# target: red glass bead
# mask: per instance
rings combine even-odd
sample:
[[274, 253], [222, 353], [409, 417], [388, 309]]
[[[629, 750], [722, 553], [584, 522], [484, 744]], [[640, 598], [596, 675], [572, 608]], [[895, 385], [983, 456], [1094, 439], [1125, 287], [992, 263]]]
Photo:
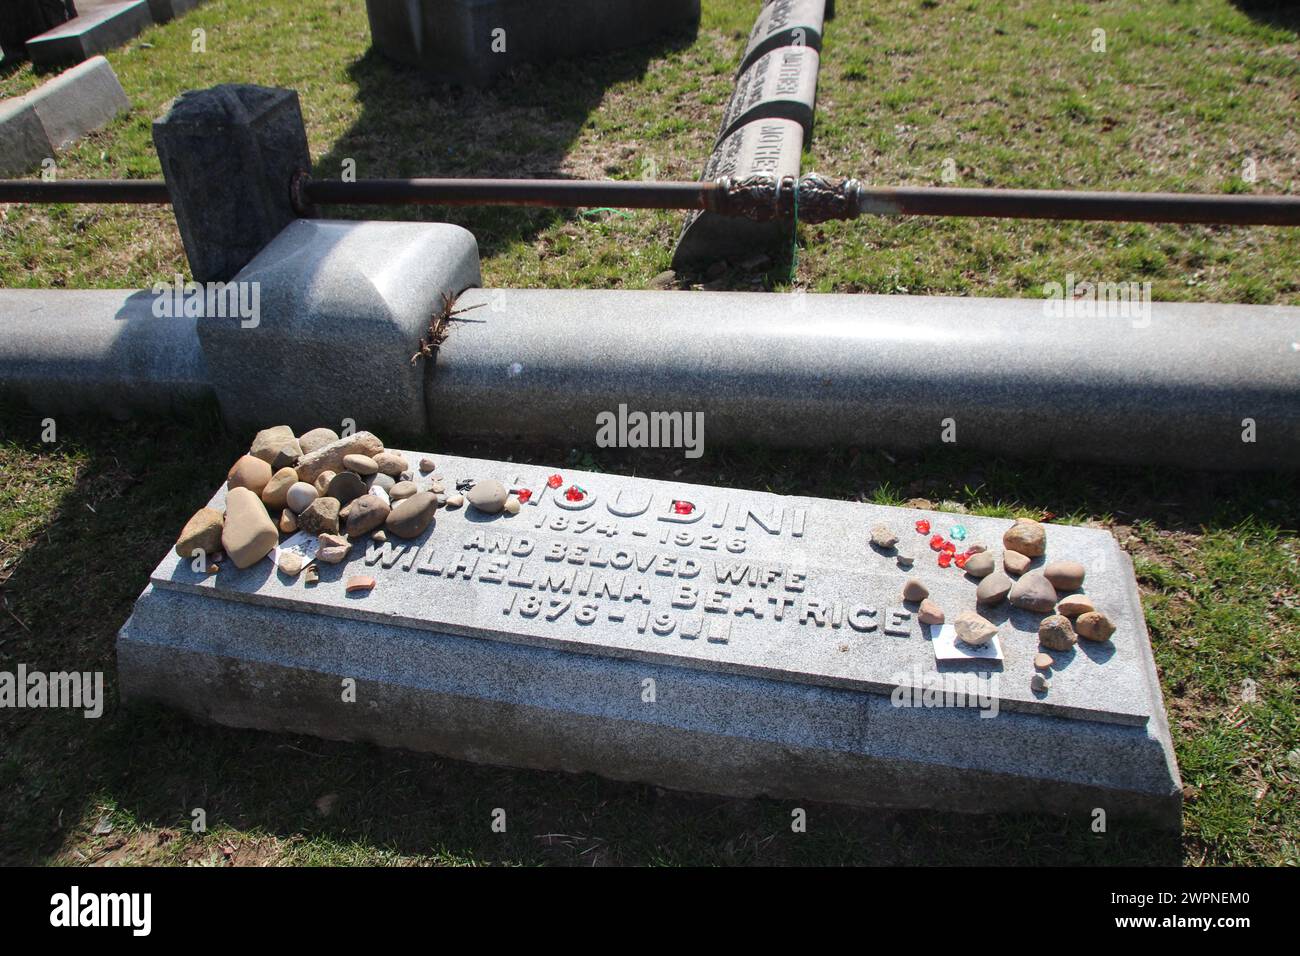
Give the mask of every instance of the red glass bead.
[[571, 486], [566, 490], [565, 495], [566, 499], [574, 502], [583, 500], [585, 494], [582, 489], [581, 489], [576, 486]]
[[526, 503], [531, 499], [532, 493], [530, 489], [525, 488], [518, 491], [517, 495], [518, 499], [521, 503]]
[[954, 556], [953, 563], [960, 569], [964, 569], [969, 558], [969, 554], [963, 553]]
[[553, 489], [559, 488], [563, 482], [562, 476], [558, 474], [553, 474], [548, 478], [547, 483], [548, 486]]
[[687, 515], [692, 514], [694, 510], [694, 506], [691, 502], [682, 500], [675, 500], [673, 503], [675, 513], [681, 515]]
[[956, 554], [956, 545], [950, 541], [945, 541], [941, 547], [942, 551], [950, 555]]
[[916, 522], [915, 526], [918, 533], [923, 534], [928, 534], [930, 531], [930, 524], [927, 520], [921, 519]]
[[952, 554], [948, 552], [941, 552], [938, 556], [938, 563], [940, 567], [946, 568], [950, 566], [953, 560]]
[[937, 551], [941, 550], [944, 542], [944, 540], [941, 535], [936, 534], [930, 538], [929, 545], [933, 550]]

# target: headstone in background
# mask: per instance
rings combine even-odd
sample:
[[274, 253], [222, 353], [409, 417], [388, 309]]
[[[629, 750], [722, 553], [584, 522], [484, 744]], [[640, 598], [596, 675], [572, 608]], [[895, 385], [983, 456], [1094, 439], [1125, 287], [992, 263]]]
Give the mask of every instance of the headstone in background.
[[762, 55], [739, 75], [733, 95], [724, 113], [720, 138], [724, 138], [740, 126], [759, 119], [781, 118], [798, 122], [803, 129], [805, 142], [811, 138], [815, 109], [819, 61], [818, 51], [810, 46], [778, 47]]
[[0, 18], [0, 48], [3, 52], [5, 60], [25, 58], [25, 41], [56, 27], [77, 15], [72, 0], [5, 0], [4, 16]]
[[108, 123], [119, 114], [130, 109], [130, 102], [108, 61], [103, 56], [96, 56], [64, 72], [26, 95], [40, 119], [53, 148], [61, 148]]
[[764, 54], [775, 48], [794, 45], [808, 45], [820, 52], [826, 15], [826, 0], [768, 0], [760, 12], [751, 33], [740, 67], [741, 72]]
[[[1118, 625], [1113, 638], [1055, 654], [1050, 693], [1032, 690], [1040, 615], [1007, 606], [984, 611], [1001, 629], [1003, 660], [947, 663], [935, 658], [933, 628], [900, 595], [906, 577], [918, 576], [950, 618], [975, 607], [975, 584], [956, 567], [940, 568], [913, 525], [922, 516], [944, 530], [955, 515], [434, 454], [437, 480], [447, 489], [488, 478], [531, 493], [519, 514], [486, 514], [467, 507], [437, 510], [434, 524], [411, 539], [357, 540], [343, 564], [320, 566], [316, 585], [276, 572], [269, 558], [241, 572], [225, 561], [217, 574], [201, 573], [169, 548], [116, 641], [123, 700], [153, 699], [216, 723], [396, 746], [480, 762], [582, 772], [688, 790], [965, 812], [1062, 812], [1086, 821], [1101, 806], [1109, 817], [1144, 816], [1176, 829], [1182, 791], [1132, 565], [1109, 532], [1083, 527], [1047, 526], [1048, 558], [1083, 562], [1088, 596]], [[909, 572], [867, 543], [871, 527], [883, 521], [924, 555]], [[962, 515], [970, 541], [1000, 542], [1009, 520]], [[346, 593], [347, 579], [361, 573], [375, 579], [365, 596]], [[343, 678], [355, 680], [356, 703], [339, 698]], [[936, 681], [970, 694], [933, 698]], [[412, 469], [424, 455], [402, 451]]]
[[24, 173], [39, 165], [45, 158], [54, 156], [54, 149], [30, 100], [25, 96], [0, 102], [0, 176], [9, 177]]
[[125, 2], [110, 3], [84, 7], [73, 19], [28, 40], [26, 44], [27, 54], [36, 66], [72, 65], [108, 51], [135, 37], [154, 22], [148, 0], [129, 0]]
[[[712, 181], [724, 175], [738, 181], [756, 174], [780, 178], [799, 175], [804, 138], [801, 124], [787, 119], [768, 119], [752, 122], [738, 128], [716, 146], [705, 166], [702, 181]], [[695, 211], [688, 214], [673, 257], [673, 269], [696, 267], [718, 261], [763, 252], [776, 252], [789, 247], [793, 240], [793, 219], [783, 219], [761, 222], [704, 211]]]
[[439, 82], [480, 87], [490, 86], [501, 74], [516, 64], [593, 54], [643, 44], [664, 35], [694, 29], [699, 22], [700, 0], [441, 0], [365, 0], [375, 49], [387, 56], [416, 67]]
[[160, 24], [166, 23], [197, 7], [204, 0], [148, 0], [151, 14], [155, 23]]

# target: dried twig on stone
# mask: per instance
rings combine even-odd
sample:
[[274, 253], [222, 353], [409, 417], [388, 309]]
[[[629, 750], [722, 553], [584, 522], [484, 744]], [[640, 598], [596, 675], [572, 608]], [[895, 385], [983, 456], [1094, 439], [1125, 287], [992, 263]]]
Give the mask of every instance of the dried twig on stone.
[[454, 308], [458, 296], [444, 293], [442, 307], [434, 312], [425, 335], [420, 339], [419, 350], [411, 357], [411, 364], [415, 365], [421, 359], [432, 359], [436, 354], [438, 348], [446, 338], [448, 333], [448, 323], [463, 313], [482, 306], [484, 302], [461, 309]]

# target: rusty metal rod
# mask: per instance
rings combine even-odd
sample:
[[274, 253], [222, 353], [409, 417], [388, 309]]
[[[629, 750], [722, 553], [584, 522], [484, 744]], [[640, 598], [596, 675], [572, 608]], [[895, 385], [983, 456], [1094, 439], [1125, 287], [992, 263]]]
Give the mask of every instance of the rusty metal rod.
[[[1273, 196], [978, 189], [935, 187], [869, 187], [850, 179], [837, 184], [813, 175], [798, 182], [765, 177], [709, 182], [650, 182], [483, 179], [387, 179], [350, 182], [314, 180], [302, 176], [290, 188], [302, 211], [313, 205], [360, 204], [510, 205], [574, 208], [583, 207], [705, 209], [728, 215], [759, 219], [789, 216], [797, 201], [799, 220], [812, 223], [861, 215], [905, 215], [1292, 226], [1300, 225], [1300, 196]], [[169, 203], [165, 182], [140, 180], [64, 181], [0, 181], [0, 202], [133, 203]]]
[[517, 205], [548, 207], [607, 207], [663, 209], [702, 209], [710, 207], [710, 197], [719, 190], [715, 182], [669, 182], [485, 179], [380, 179], [349, 182], [326, 180], [308, 180], [301, 185], [303, 197], [310, 203], [323, 204]]
[[96, 203], [119, 204], [170, 204], [171, 198], [165, 182], [158, 180], [66, 180], [62, 181], [22, 180], [2, 180], [0, 184], [0, 203]]
[[860, 187], [859, 202], [863, 215], [907, 215], [1220, 224], [1241, 225], [1300, 225], [1300, 196], [1266, 196], [1199, 194], [1052, 191], [1045, 190], [977, 189], [917, 187], [886, 188]]

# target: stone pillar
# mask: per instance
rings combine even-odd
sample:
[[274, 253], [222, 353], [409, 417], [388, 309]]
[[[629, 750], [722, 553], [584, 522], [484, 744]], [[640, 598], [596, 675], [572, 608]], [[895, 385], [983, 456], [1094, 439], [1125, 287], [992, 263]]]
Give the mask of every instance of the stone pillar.
[[290, 197], [292, 175], [310, 169], [310, 155], [296, 91], [244, 84], [223, 84], [209, 89], [184, 92], [153, 125], [153, 136], [194, 280], [201, 282], [230, 280], [297, 216]]

